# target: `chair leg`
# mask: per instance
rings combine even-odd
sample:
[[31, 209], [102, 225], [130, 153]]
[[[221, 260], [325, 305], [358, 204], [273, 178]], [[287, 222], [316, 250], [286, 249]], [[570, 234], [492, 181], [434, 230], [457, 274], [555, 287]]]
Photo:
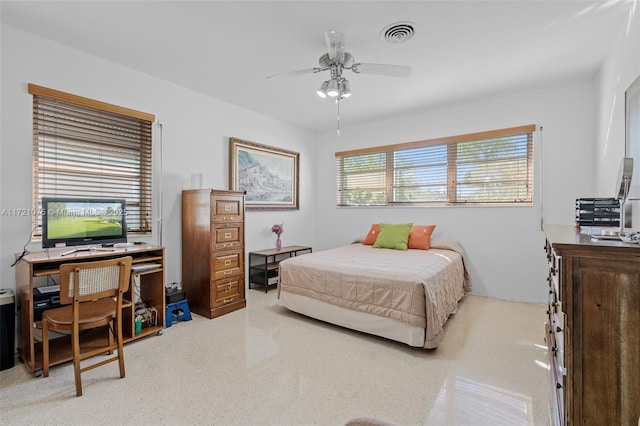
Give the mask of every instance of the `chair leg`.
[[115, 320], [112, 320], [110, 324], [107, 326], [108, 330], [107, 331], [109, 348], [108, 355], [113, 355], [113, 351], [114, 350], [110, 349], [114, 347], [114, 337], [116, 332], [117, 332], [115, 328], [116, 324]]
[[79, 333], [79, 329], [77, 325], [73, 327], [72, 334], [72, 346], [73, 356], [74, 370], [76, 390], [76, 396], [82, 396], [81, 370], [80, 361], [80, 350]]
[[123, 347], [122, 325], [121, 321], [117, 321], [117, 337], [116, 335], [117, 341], [118, 360], [120, 373], [120, 378], [124, 378], [125, 376], [124, 354]]
[[42, 322], [42, 342], [43, 364], [43, 377], [49, 377], [49, 350], [48, 327], [48, 322], [45, 318]]

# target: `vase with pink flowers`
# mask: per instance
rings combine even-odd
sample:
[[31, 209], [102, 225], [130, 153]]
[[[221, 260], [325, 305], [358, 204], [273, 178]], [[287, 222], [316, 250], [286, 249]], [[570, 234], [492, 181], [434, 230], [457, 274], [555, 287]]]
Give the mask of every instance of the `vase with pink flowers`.
[[276, 234], [277, 238], [276, 239], [276, 250], [280, 250], [282, 245], [280, 236], [283, 231], [284, 231], [283, 226], [283, 224], [274, 224], [271, 229], [272, 232]]

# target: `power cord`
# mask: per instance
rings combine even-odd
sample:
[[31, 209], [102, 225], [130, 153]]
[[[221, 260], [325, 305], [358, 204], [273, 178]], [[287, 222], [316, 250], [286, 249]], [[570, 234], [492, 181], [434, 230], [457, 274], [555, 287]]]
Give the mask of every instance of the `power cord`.
[[22, 260], [24, 256], [30, 253], [26, 248], [31, 242], [32, 237], [34, 232], [37, 227], [37, 224], [32, 230], [30, 233], [29, 238], [27, 242], [23, 247], [23, 251], [22, 252], [10, 266], [10, 267], [14, 267], [17, 264]]

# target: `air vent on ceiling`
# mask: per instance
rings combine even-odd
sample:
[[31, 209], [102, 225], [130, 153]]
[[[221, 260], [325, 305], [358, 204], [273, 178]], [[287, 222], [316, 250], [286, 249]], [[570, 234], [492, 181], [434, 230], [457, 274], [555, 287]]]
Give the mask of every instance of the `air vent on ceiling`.
[[398, 23], [391, 24], [384, 28], [381, 32], [381, 36], [387, 41], [391, 43], [403, 43], [407, 41], [413, 37], [415, 31], [414, 28], [414, 24], [411, 22], [396, 22]]

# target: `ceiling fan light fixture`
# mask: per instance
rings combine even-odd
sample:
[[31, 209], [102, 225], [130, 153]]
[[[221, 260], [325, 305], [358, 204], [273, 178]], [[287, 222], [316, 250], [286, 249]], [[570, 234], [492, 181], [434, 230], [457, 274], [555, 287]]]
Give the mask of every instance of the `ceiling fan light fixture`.
[[326, 98], [327, 96], [327, 86], [328, 88], [329, 81], [324, 81], [321, 86], [317, 91], [318, 96], [322, 98]]
[[[412, 67], [396, 65], [369, 63], [356, 63], [353, 55], [344, 50], [344, 34], [336, 31], [325, 32], [325, 40], [327, 47], [327, 52], [321, 55], [318, 61], [319, 67], [268, 76], [267, 80], [283, 75], [297, 75], [330, 71], [330, 77], [316, 91], [317, 95], [322, 98], [332, 97], [338, 107], [338, 134], [340, 134], [340, 118], [339, 103], [352, 95], [349, 81], [343, 77], [343, 72], [350, 71], [356, 74], [364, 73], [398, 77], [409, 77]], [[408, 21], [395, 23], [384, 28], [380, 35], [390, 43], [402, 43], [413, 37], [414, 31], [414, 24]]]
[[341, 97], [346, 98], [351, 97], [352, 93], [350, 89], [350, 84], [348, 80], [347, 79], [343, 79], [340, 86]]
[[327, 86], [326, 94], [331, 97], [337, 97], [340, 93], [338, 82], [336, 79], [331, 79], [328, 83], [328, 88]]

